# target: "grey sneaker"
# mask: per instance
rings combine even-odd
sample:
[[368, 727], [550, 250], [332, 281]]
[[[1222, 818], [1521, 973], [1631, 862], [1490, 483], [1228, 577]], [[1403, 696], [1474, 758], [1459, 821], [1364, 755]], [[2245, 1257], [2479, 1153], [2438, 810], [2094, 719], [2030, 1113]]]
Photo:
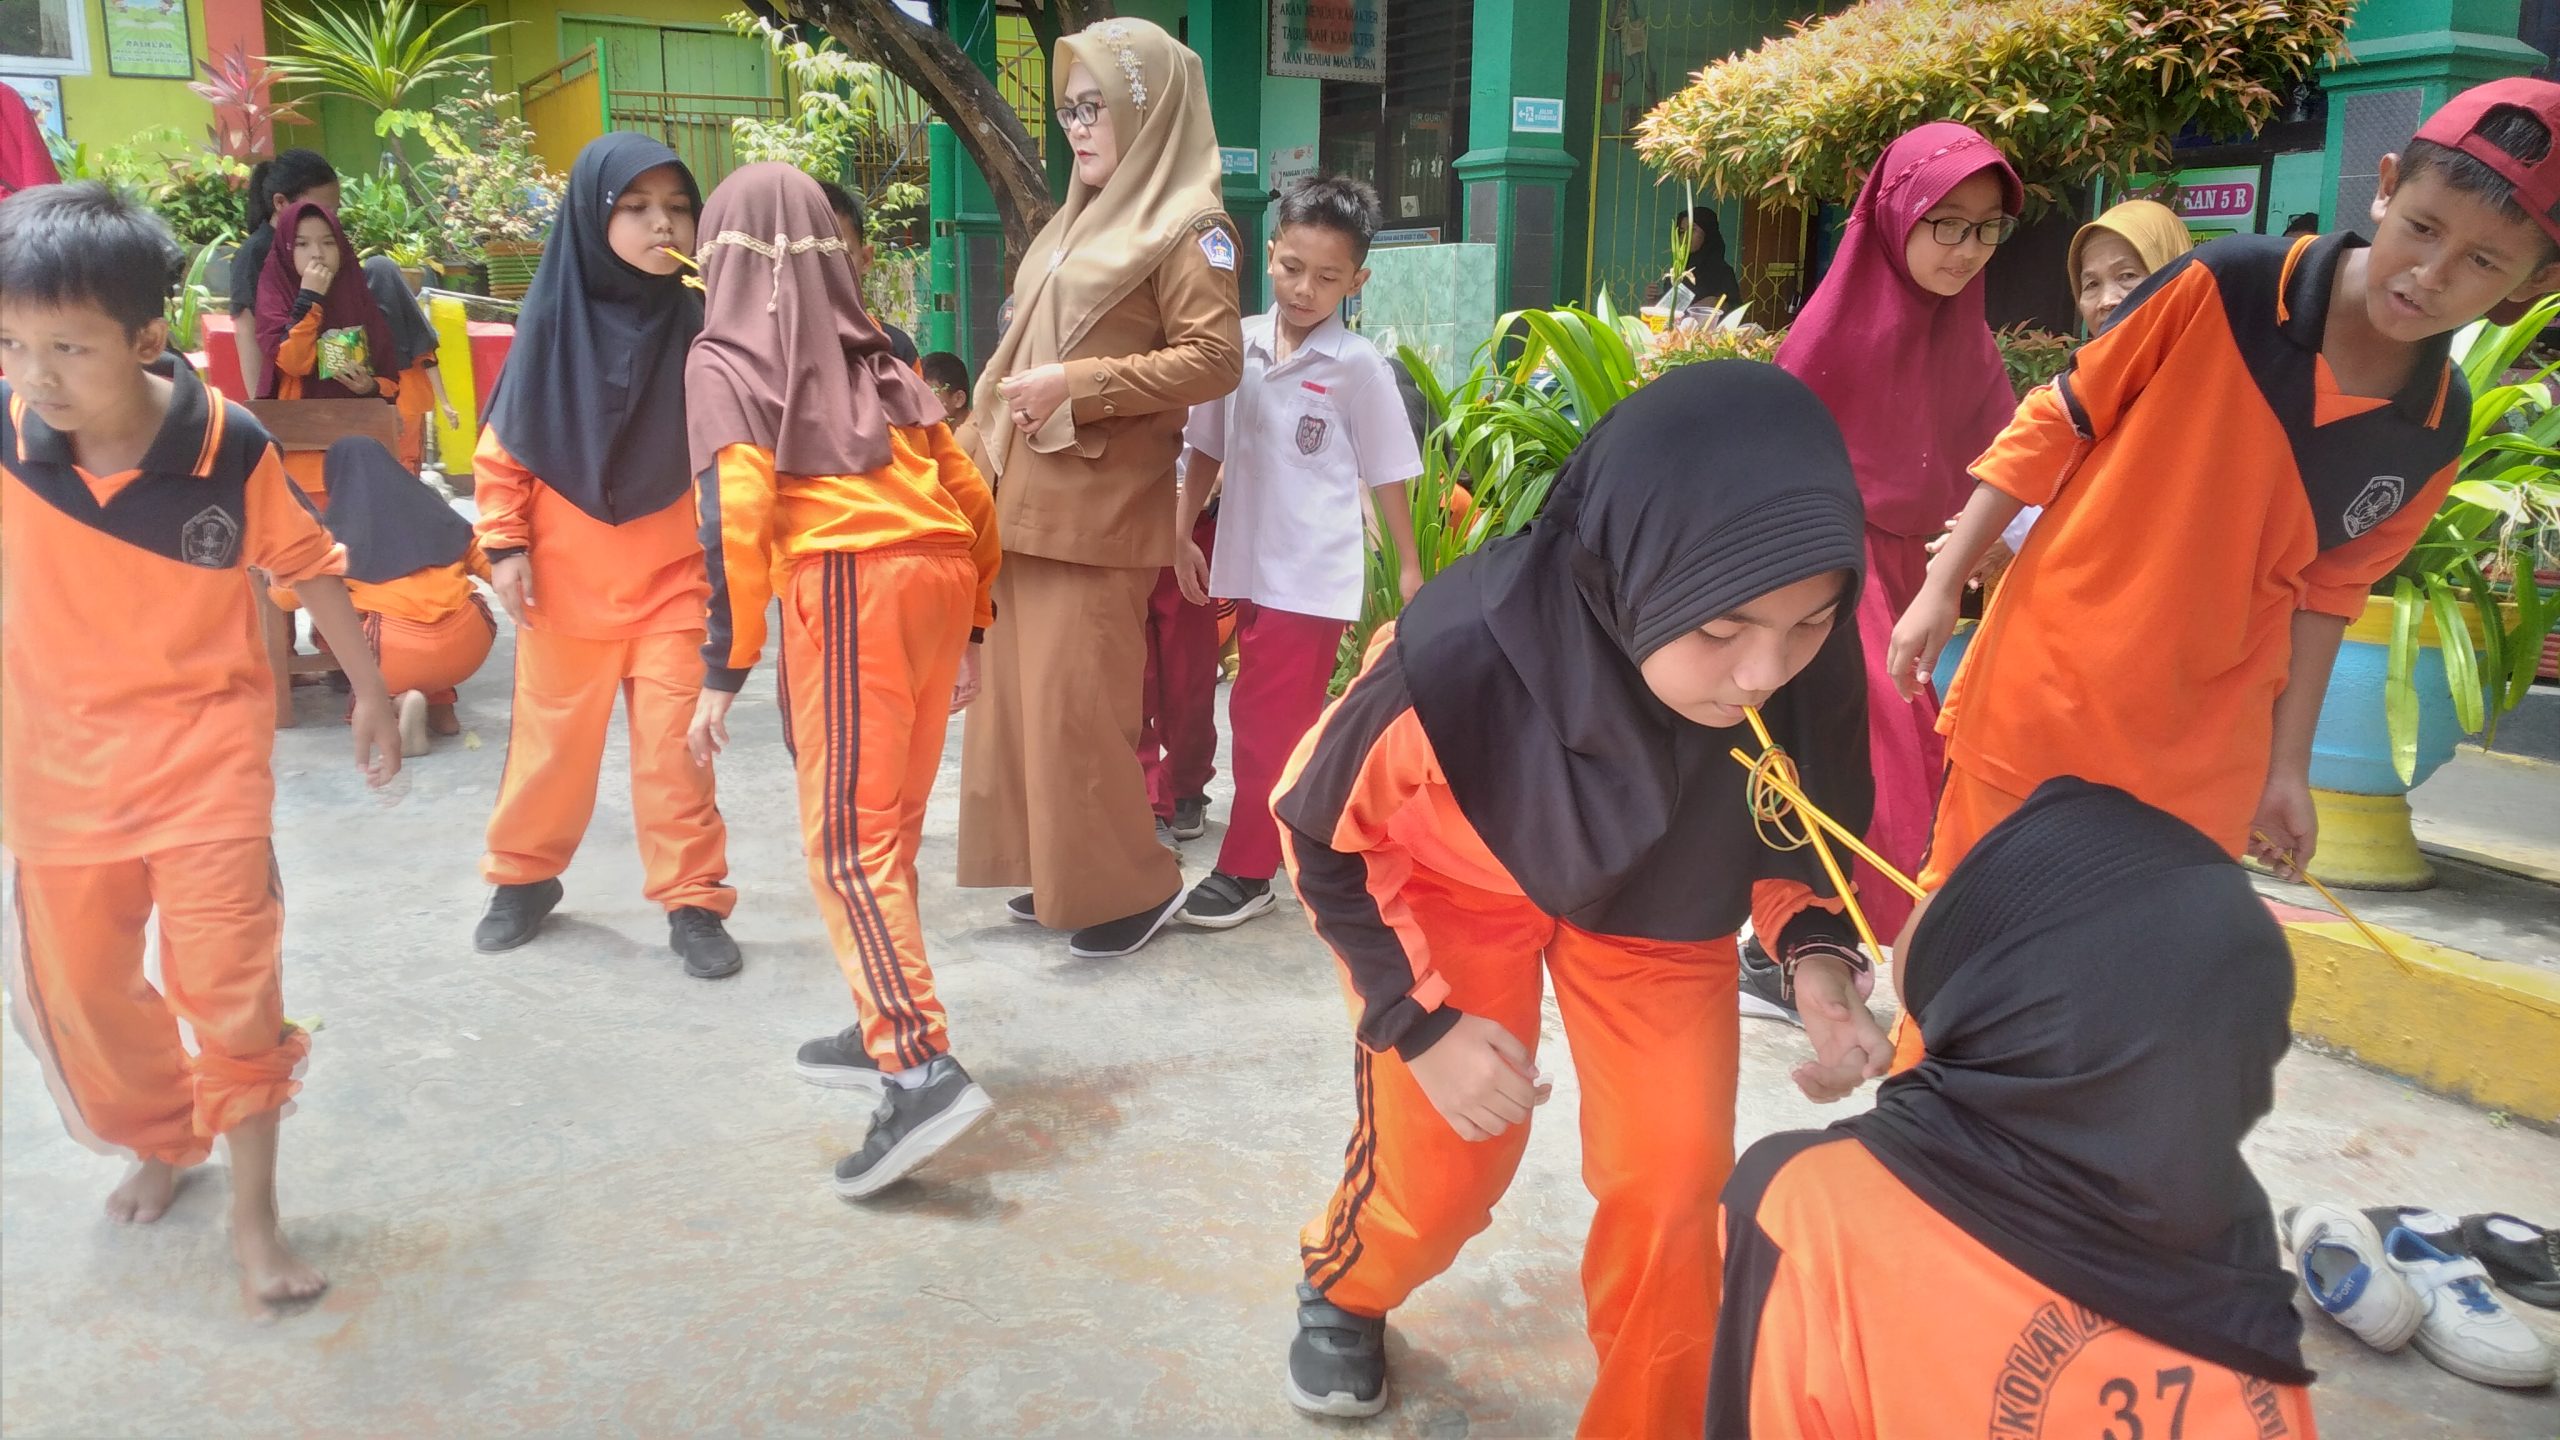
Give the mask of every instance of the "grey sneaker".
[[1738, 991], [1740, 1014], [1746, 1017], [1778, 1020], [1802, 1029], [1803, 1022], [1799, 1010], [1785, 997], [1782, 970], [1753, 937], [1744, 939], [1740, 948], [1741, 959]]
[[1217, 870], [1192, 890], [1181, 911], [1181, 918], [1188, 924], [1211, 929], [1231, 929], [1273, 909], [1277, 903], [1269, 880], [1246, 880]]
[[1385, 1408], [1386, 1361], [1383, 1317], [1359, 1316], [1331, 1304], [1304, 1282], [1297, 1286], [1298, 1326], [1288, 1356], [1287, 1395], [1293, 1407], [1310, 1414], [1349, 1418], [1373, 1417]]
[[529, 884], [497, 886], [474, 934], [475, 948], [484, 953], [500, 953], [520, 947], [535, 937], [542, 923], [565, 895], [561, 880], [554, 878]]
[[1205, 814], [1207, 802], [1205, 796], [1176, 800], [1170, 824], [1173, 832], [1178, 839], [1189, 840], [1201, 838], [1205, 834], [1206, 824]]
[[927, 1063], [925, 1083], [912, 1089], [888, 1080], [872, 1117], [872, 1129], [860, 1149], [836, 1164], [833, 1183], [836, 1193], [847, 1198], [866, 1198], [893, 1184], [971, 1129], [991, 1111], [992, 1101], [952, 1056], [945, 1054]]
[[837, 1034], [808, 1041], [797, 1052], [794, 1069], [801, 1079], [820, 1087], [857, 1090], [877, 1096], [884, 1086], [884, 1077], [876, 1062], [869, 1056], [861, 1038], [861, 1027], [856, 1023]]
[[727, 932], [721, 916], [703, 907], [681, 906], [668, 912], [671, 950], [682, 958], [686, 974], [698, 979], [716, 979], [734, 975], [742, 968], [743, 958], [739, 948]]
[[1154, 822], [1154, 831], [1157, 842], [1170, 850], [1179, 851], [1180, 845], [1179, 837], [1169, 821], [1161, 817], [1157, 817]]

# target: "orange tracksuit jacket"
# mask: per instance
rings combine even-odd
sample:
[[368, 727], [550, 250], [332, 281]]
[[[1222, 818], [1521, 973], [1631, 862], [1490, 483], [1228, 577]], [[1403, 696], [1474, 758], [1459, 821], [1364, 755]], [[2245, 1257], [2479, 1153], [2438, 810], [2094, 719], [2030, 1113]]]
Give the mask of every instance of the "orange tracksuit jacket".
[[[1406, 1062], [1445, 1035], [1461, 1014], [1491, 1018], [1535, 1052], [1544, 980], [1551, 978], [1582, 1090], [1583, 1171], [1598, 1204], [1583, 1257], [1588, 1329], [1600, 1366], [1579, 1430], [1586, 1436], [1697, 1436], [1718, 1304], [1714, 1199], [1732, 1164], [1738, 1054], [1738, 960], [1732, 938], [1688, 944], [1595, 934], [1544, 913], [1530, 901], [1462, 814], [1399, 677], [1377, 665], [1394, 638], [1387, 625], [1372, 644], [1366, 669], [1300, 743], [1277, 788], [1287, 814], [1324, 816], [1320, 833], [1284, 820], [1281, 833], [1298, 893], [1319, 936], [1335, 954], [1355, 1026], [1357, 1121], [1334, 1197], [1300, 1235], [1307, 1283], [1350, 1312], [1382, 1316], [1451, 1264], [1466, 1240], [1486, 1227], [1527, 1146], [1525, 1124], [1483, 1143], [1463, 1140], [1423, 1093]], [[1766, 880], [1754, 886], [1754, 931], [1774, 938], [1815, 899], [1802, 884]]]
[[456, 687], [477, 672], [495, 642], [495, 622], [486, 598], [471, 585], [472, 578], [489, 579], [489, 564], [475, 537], [463, 559], [451, 565], [428, 567], [379, 585], [349, 580], [347, 586], [391, 695], [411, 690], [425, 691], [431, 703], [454, 704]]
[[[72, 443], [0, 384], [0, 787], [0, 834], [16, 858], [17, 921], [6, 937], [16, 1023], [41, 1061], [70, 1131], [89, 1145], [183, 1165], [204, 1159], [216, 1134], [286, 1103], [309, 1040], [283, 1018], [280, 982], [282, 903], [272, 852], [274, 694], [247, 566], [291, 583], [342, 572], [345, 556], [289, 484], [272, 441], [244, 409], [224, 403], [183, 367], [164, 367], [173, 389], [164, 426], [136, 470], [101, 476], [79, 468]], [[157, 912], [162, 989], [143, 974], [145, 929]], [[197, 1054], [182, 1047], [178, 1021], [193, 1029]]]
[[1904, 1437], [2181, 1437], [2185, 1440], [2312, 1440], [2317, 1435], [2308, 1390], [2239, 1373], [2150, 1340], [2051, 1291], [1939, 1215], [1848, 1134], [1818, 1130], [1771, 1136], [1746, 1153], [1724, 1202], [1725, 1311], [1704, 1434], [1711, 1440], [1900, 1440]]
[[735, 891], [727, 884], [726, 833], [711, 769], [694, 764], [685, 742], [702, 681], [699, 655], [708, 582], [688, 497], [619, 526], [593, 518], [541, 481], [509, 452], [495, 427], [484, 427], [475, 459], [479, 543], [492, 562], [522, 553], [530, 561], [532, 598], [516, 638], [516, 669], [508, 752], [498, 803], [488, 828], [482, 876], [493, 885], [528, 884], [555, 877], [568, 867], [592, 815], [614, 700], [624, 700], [629, 731], [632, 799], [649, 900], [668, 910], [692, 905], [725, 917], [734, 909]]
[[1001, 561], [991, 493], [946, 426], [890, 429], [892, 460], [867, 476], [780, 475], [770, 451], [747, 443], [726, 446], [698, 482], [702, 548], [709, 557], [711, 590], [704, 684], [736, 692], [764, 647], [767, 606], [778, 588], [782, 604], [781, 695], [786, 741], [794, 757], [811, 883], [859, 1011], [867, 1052], [885, 1072], [913, 1068], [948, 1050], [946, 1012], [935, 994], [916, 902], [916, 861], [926, 803], [939, 770], [961, 650], [993, 622], [991, 591]]

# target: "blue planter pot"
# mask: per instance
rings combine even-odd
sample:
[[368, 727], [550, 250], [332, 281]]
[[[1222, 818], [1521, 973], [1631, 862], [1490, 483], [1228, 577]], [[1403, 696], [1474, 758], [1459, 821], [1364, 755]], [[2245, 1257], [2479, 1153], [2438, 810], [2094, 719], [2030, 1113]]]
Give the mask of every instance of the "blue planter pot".
[[2412, 672], [2420, 709], [2414, 780], [2404, 785], [2393, 765], [2385, 698], [2389, 645], [2350, 639], [2343, 643], [2320, 712], [2310, 769], [2310, 784], [2316, 789], [2366, 795], [2403, 795], [2451, 759], [2463, 732], [2455, 716], [2441, 650], [2431, 644], [2419, 648]]
[[1942, 651], [1932, 675], [1933, 684], [1941, 701], [1949, 693], [1958, 668], [1974, 637], [1979, 625], [1979, 621], [1967, 619], [1959, 622], [1957, 629]]

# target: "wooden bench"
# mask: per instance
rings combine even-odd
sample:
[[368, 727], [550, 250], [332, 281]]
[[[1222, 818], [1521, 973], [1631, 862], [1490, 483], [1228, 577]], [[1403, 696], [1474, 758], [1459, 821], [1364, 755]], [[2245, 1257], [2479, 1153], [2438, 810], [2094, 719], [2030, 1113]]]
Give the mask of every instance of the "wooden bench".
[[[384, 401], [363, 399], [255, 400], [245, 406], [287, 454], [324, 452], [339, 439], [357, 437], [374, 439], [396, 454], [399, 435], [398, 408]], [[342, 668], [325, 652], [302, 652], [295, 648], [292, 616], [274, 604], [264, 585], [253, 582], [275, 688], [276, 723], [279, 728], [294, 728], [293, 680], [295, 676], [337, 673]]]

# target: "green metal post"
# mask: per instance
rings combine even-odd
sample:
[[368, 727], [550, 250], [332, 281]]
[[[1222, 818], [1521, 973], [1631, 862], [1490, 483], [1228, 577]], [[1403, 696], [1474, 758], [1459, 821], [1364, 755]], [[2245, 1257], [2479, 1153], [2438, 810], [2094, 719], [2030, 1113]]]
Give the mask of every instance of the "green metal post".
[[1565, 33], [1571, 7], [1516, 0], [1494, 0], [1474, 11], [1469, 113], [1469, 150], [1455, 163], [1465, 192], [1464, 240], [1496, 245], [1496, 296], [1505, 309], [1554, 305], [1561, 294], [1565, 187], [1578, 166], [1566, 147], [1569, 47]]
[[2349, 61], [2321, 79], [2330, 104], [2322, 184], [2324, 226], [2371, 230], [2370, 213], [2380, 156], [2399, 151], [2426, 117], [2457, 92], [2488, 80], [2526, 73], [2545, 62], [2540, 53], [2519, 40], [2520, 0], [2365, 0], [2356, 8], [2349, 30]]
[[1270, 201], [1260, 142], [1268, 27], [1263, 0], [1189, 0], [1189, 45], [1202, 59], [1218, 143], [1229, 162], [1222, 167], [1222, 198], [1242, 240], [1237, 262], [1241, 306], [1249, 315], [1265, 307], [1264, 218]]

